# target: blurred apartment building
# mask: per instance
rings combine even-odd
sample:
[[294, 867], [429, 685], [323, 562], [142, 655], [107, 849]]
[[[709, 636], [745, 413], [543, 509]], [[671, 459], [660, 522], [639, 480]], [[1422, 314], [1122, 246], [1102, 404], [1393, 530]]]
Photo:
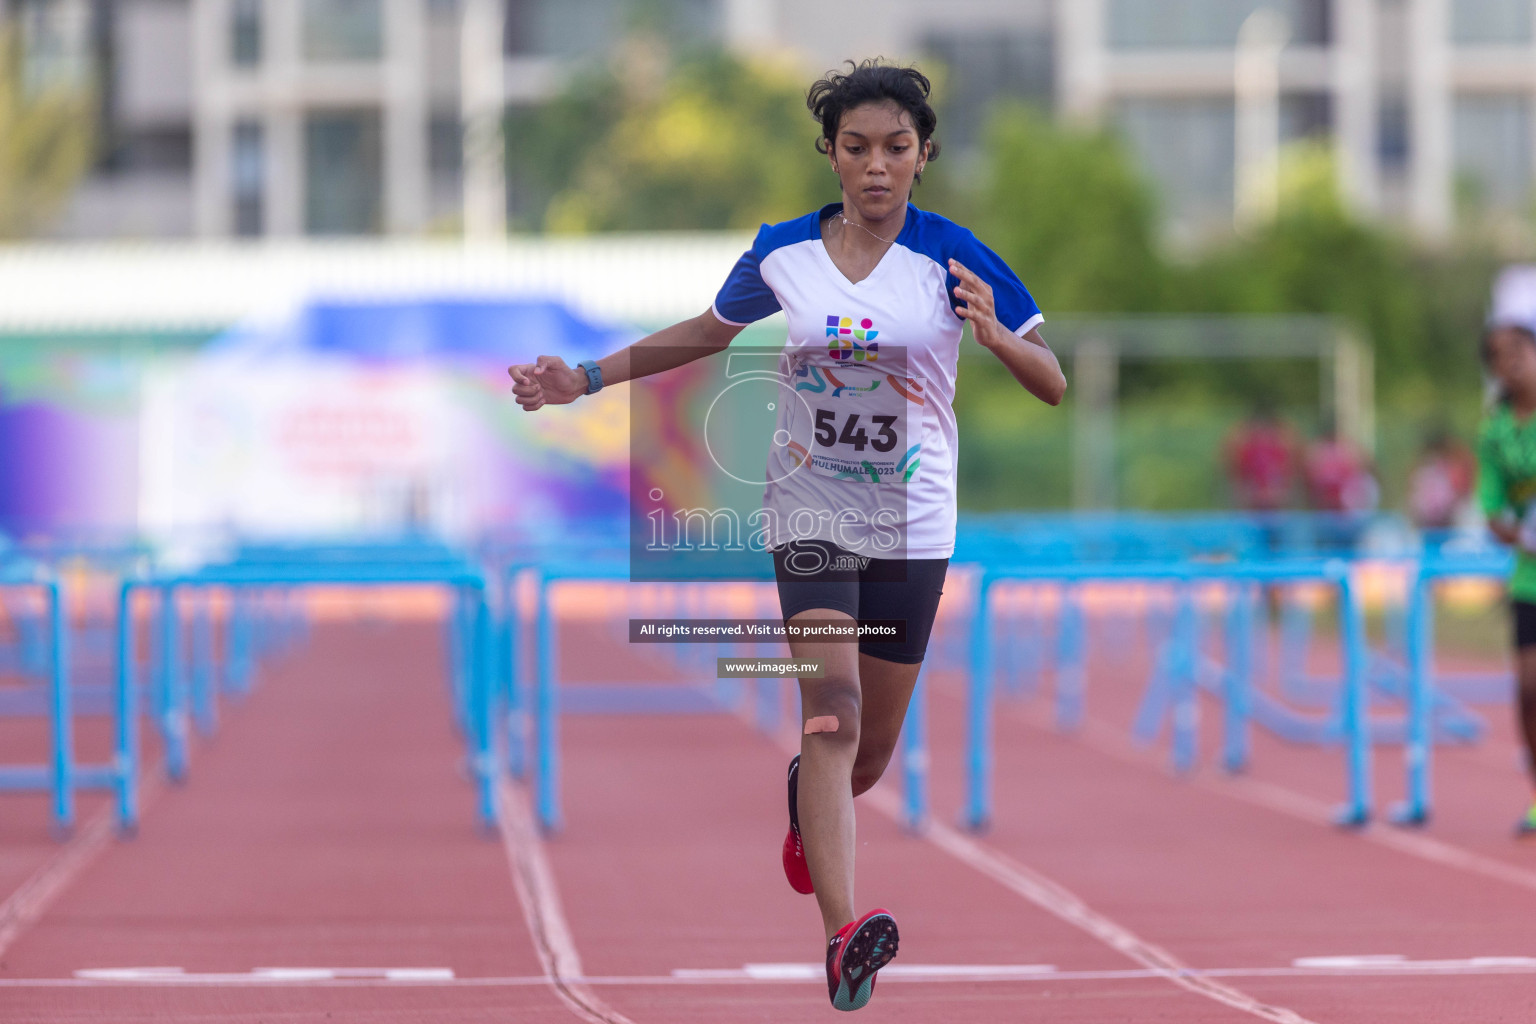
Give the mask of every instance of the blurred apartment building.
[[1459, 195], [1473, 194], [1489, 207], [1530, 212], [1536, 146], [1536, 0], [840, 0], [0, 0], [0, 10], [20, 29], [29, 80], [96, 77], [103, 127], [98, 163], [55, 231], [65, 237], [409, 235], [454, 227], [496, 177], [475, 179], [485, 162], [462, 157], [486, 145], [474, 126], [501, 109], [538, 103], [553, 95], [576, 66], [611, 52], [640, 10], [665, 17], [669, 35], [757, 52], [794, 52], [810, 76], [851, 56], [882, 55], [944, 63], [944, 142], [962, 153], [976, 144], [991, 100], [1019, 96], [1072, 118], [1118, 125], [1159, 189], [1173, 223], [1190, 231], [1231, 222], [1239, 201], [1244, 128], [1240, 30], [1261, 5], [1283, 14], [1288, 31], [1272, 62], [1274, 133], [1286, 140], [1318, 136], [1335, 140], [1342, 193], [1362, 212], [1412, 224], [1431, 237], [1450, 227]]

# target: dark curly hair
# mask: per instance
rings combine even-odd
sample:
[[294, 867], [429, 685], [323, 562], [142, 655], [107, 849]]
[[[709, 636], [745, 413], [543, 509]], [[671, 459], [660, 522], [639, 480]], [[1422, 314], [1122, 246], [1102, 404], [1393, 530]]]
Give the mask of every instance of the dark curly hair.
[[[909, 115], [919, 139], [919, 153], [925, 152], [930, 162], [939, 155], [939, 143], [933, 136], [938, 119], [929, 101], [931, 86], [930, 80], [915, 68], [887, 64], [877, 58], [855, 63], [851, 60], [846, 62], [852, 70], [845, 73], [830, 71], [810, 87], [807, 96], [807, 107], [820, 124], [822, 132], [815, 145], [818, 151], [825, 154], [831, 151], [843, 116], [850, 110], [868, 103], [892, 102]], [[920, 182], [920, 174], [914, 179]]]
[[[1508, 329], [1520, 336], [1528, 343], [1536, 344], [1536, 333], [1529, 327], [1504, 321], [1488, 323], [1479, 339], [1479, 356], [1485, 370], [1491, 370], [1493, 360], [1492, 337], [1498, 329]], [[1497, 404], [1509, 403], [1510, 398], [1501, 386], [1494, 393], [1493, 401]]]

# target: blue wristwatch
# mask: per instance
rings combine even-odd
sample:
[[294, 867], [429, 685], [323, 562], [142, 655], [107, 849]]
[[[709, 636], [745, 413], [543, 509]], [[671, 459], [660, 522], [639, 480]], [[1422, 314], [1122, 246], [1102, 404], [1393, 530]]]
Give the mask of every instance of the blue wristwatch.
[[578, 368], [584, 371], [587, 377], [588, 385], [585, 393], [590, 395], [596, 393], [603, 387], [602, 374], [596, 360], [586, 360], [578, 363]]

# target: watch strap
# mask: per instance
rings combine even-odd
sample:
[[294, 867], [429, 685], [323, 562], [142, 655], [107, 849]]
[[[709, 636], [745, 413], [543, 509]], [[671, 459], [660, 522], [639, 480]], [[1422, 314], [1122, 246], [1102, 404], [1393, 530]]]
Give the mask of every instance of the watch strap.
[[585, 372], [588, 382], [585, 394], [593, 394], [600, 390], [603, 386], [601, 370], [596, 360], [585, 360], [578, 363], [578, 367]]

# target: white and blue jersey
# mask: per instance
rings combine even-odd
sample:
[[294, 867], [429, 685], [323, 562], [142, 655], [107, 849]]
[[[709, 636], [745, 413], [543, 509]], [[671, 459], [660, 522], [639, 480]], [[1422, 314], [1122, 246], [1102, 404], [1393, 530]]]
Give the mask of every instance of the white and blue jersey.
[[909, 205], [903, 229], [869, 276], [855, 284], [836, 268], [821, 239], [821, 222], [843, 208], [837, 203], [798, 219], [761, 228], [751, 249], [742, 255], [715, 299], [712, 310], [722, 322], [740, 327], [784, 310], [789, 332], [780, 368], [781, 379], [793, 382], [795, 400], [777, 402], [775, 442], [770, 448], [765, 498], [771, 547], [795, 538], [818, 538], [876, 555], [889, 550], [890, 526], [902, 531], [904, 558], [947, 558], [953, 554], [956, 518], [957, 429], [953, 407], [959, 347], [964, 324], [953, 291], [960, 281], [947, 270], [953, 257], [992, 287], [997, 320], [1021, 336], [1041, 323], [1044, 317], [1017, 275], [965, 227]]

